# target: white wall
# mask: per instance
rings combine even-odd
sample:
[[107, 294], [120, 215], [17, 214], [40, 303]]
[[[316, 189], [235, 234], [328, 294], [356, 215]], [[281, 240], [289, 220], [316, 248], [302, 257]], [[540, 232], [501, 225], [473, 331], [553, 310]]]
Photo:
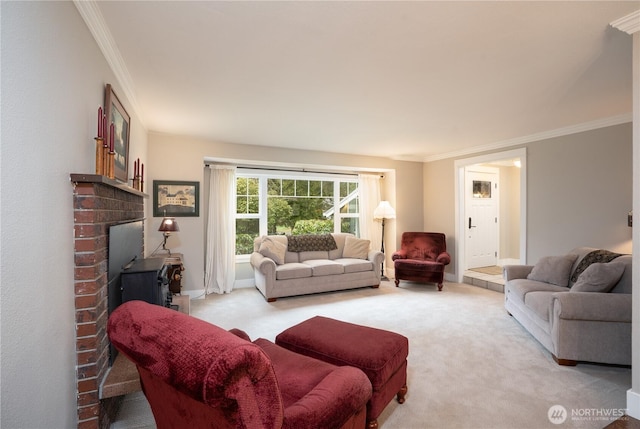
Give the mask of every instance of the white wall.
[[[74, 261], [72, 191], [69, 173], [94, 173], [94, 137], [97, 130], [97, 107], [103, 104], [105, 83], [111, 83], [118, 92], [119, 86], [72, 2], [1, 2], [1, 127], [2, 131], [0, 181], [1, 187], [0, 228], [1, 258], [0, 284], [1, 344], [1, 409], [0, 426], [4, 428], [69, 428], [77, 426], [75, 371]], [[132, 117], [132, 155], [146, 154], [146, 132], [134, 116], [122, 94], [117, 93]]]
[[[422, 163], [397, 161], [382, 158], [348, 155], [324, 152], [284, 149], [224, 143], [200, 139], [151, 132], [149, 136], [149, 166], [148, 189], [151, 189], [153, 180], [184, 180], [201, 182], [201, 203], [200, 217], [194, 218], [183, 217], [178, 219], [180, 232], [170, 237], [168, 244], [173, 252], [183, 252], [185, 269], [182, 288], [192, 296], [196, 295], [192, 291], [203, 291], [206, 211], [204, 191], [207, 187], [203, 182], [204, 178], [204, 157], [219, 157], [235, 159], [302, 164], [345, 166], [364, 168], [392, 169], [396, 172], [388, 174], [383, 185], [383, 198], [388, 198], [398, 214], [398, 218], [385, 224], [387, 239], [385, 249], [389, 258], [399, 242], [402, 230], [421, 230], [423, 221], [422, 199]], [[147, 209], [148, 222], [147, 249], [153, 249], [162, 236], [156, 232], [162, 218], [152, 218], [151, 204]], [[240, 266], [235, 278], [252, 277], [252, 271]], [[396, 236], [395, 243], [390, 243], [390, 237]]]

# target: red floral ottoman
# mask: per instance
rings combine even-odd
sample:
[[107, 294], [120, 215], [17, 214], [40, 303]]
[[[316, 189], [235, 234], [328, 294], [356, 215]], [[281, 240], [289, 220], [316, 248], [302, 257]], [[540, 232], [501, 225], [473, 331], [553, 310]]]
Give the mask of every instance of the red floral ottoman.
[[406, 382], [408, 347], [408, 338], [392, 332], [345, 322], [320, 316], [316, 316], [284, 331], [276, 336], [276, 344], [297, 353], [318, 359], [339, 366], [347, 365], [361, 369], [372, 383], [373, 395], [367, 406], [367, 420], [369, 429], [378, 428], [377, 418], [395, 395], [400, 404], [404, 403], [407, 387]]

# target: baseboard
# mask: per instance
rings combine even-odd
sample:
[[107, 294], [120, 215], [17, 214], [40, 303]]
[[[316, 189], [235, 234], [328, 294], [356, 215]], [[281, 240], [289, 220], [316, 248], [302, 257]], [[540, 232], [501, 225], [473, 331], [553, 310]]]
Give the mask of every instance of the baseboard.
[[640, 392], [635, 392], [630, 388], [627, 392], [627, 415], [636, 419], [640, 420]]
[[181, 295], [187, 295], [189, 296], [191, 300], [198, 299], [204, 299], [206, 295], [205, 291], [203, 289], [201, 290], [183, 290], [185, 289], [181, 290]]
[[248, 279], [236, 279], [234, 283], [234, 289], [241, 288], [254, 288], [255, 286], [255, 281], [252, 277]]
[[503, 259], [498, 260], [497, 264], [500, 266], [511, 265], [520, 265], [521, 263], [519, 259], [507, 258]]

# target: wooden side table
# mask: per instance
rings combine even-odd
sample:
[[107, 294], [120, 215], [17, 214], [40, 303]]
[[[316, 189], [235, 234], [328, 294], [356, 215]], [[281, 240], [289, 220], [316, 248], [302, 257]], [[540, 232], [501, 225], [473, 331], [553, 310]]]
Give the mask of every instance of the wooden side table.
[[165, 256], [165, 265], [169, 265], [168, 269], [169, 287], [170, 292], [174, 294], [180, 294], [182, 286], [182, 272], [184, 271], [183, 258], [183, 254], [179, 253], [172, 253]]

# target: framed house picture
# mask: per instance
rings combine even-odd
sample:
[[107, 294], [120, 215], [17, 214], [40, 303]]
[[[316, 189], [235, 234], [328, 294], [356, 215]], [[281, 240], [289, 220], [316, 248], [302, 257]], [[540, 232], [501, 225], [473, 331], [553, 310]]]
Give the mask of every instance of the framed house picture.
[[122, 105], [115, 93], [111, 85], [107, 83], [105, 91], [105, 115], [107, 119], [105, 134], [106, 143], [110, 144], [112, 138], [111, 134], [113, 128], [113, 149], [115, 153], [114, 160], [114, 178], [122, 182], [128, 183], [128, 164], [129, 148], [130, 126], [130, 117]]
[[199, 182], [185, 181], [175, 181], [153, 180], [153, 216], [156, 217], [199, 217]]

